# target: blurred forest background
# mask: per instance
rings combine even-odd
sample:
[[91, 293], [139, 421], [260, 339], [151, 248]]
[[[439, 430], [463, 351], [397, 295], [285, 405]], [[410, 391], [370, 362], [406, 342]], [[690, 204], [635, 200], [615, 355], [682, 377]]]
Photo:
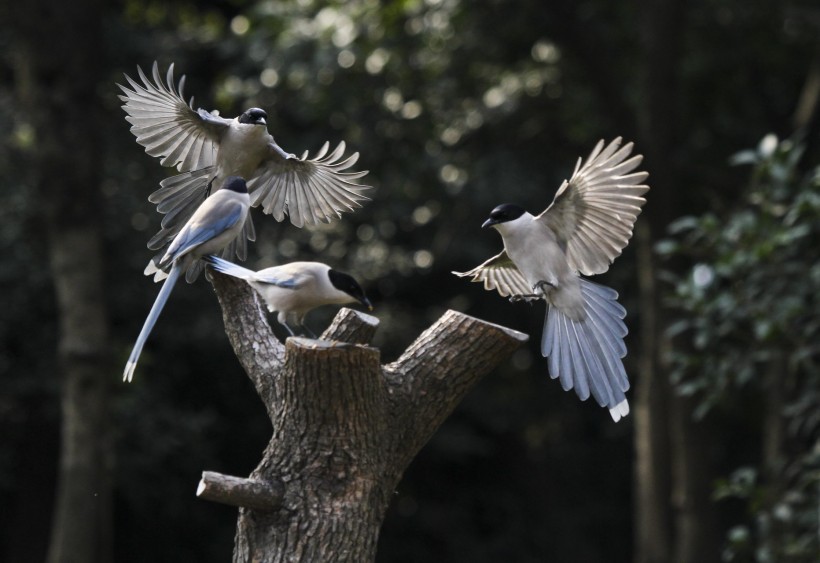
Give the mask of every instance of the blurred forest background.
[[[412, 464], [399, 486], [381, 535], [378, 562], [602, 562], [817, 561], [820, 472], [820, 127], [820, 7], [812, 0], [590, 0], [176, 1], [35, 0], [0, 4], [0, 288], [0, 561], [217, 562], [231, 557], [236, 510], [194, 498], [201, 470], [248, 475], [271, 435], [267, 415], [228, 346], [214, 293], [205, 280], [178, 286], [149, 341], [133, 385], [121, 384], [122, 367], [159, 287], [141, 274], [152, 253], [145, 247], [160, 218], [146, 198], [170, 171], [137, 146], [119, 106], [117, 83], [158, 61], [163, 72], [172, 61], [197, 105], [233, 117], [252, 105], [268, 110], [269, 129], [284, 148], [296, 154], [342, 140], [362, 155], [356, 169], [368, 169], [373, 201], [335, 224], [300, 230], [255, 212], [258, 239], [247, 262], [253, 269], [297, 259], [320, 259], [359, 277], [375, 304], [383, 362], [390, 361], [448, 307], [531, 334], [530, 345], [477, 386]], [[561, 391], [537, 350], [544, 307], [513, 304], [449, 273], [473, 267], [501, 249], [500, 237], [479, 227], [496, 203], [517, 202], [538, 213], [596, 140], [620, 135], [637, 142], [652, 188], [631, 245], [599, 281], [617, 289], [627, 310], [631, 416], [615, 425], [605, 410]], [[328, 309], [308, 320], [319, 331], [335, 312]]]

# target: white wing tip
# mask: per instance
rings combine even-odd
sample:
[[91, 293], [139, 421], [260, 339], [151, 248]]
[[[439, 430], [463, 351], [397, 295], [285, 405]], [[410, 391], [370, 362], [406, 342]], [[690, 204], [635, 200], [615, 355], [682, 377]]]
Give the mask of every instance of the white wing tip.
[[134, 372], [136, 367], [136, 362], [128, 361], [125, 368], [123, 376], [123, 381], [130, 383], [132, 381]]
[[619, 403], [614, 407], [609, 409], [610, 414], [612, 417], [614, 422], [618, 422], [622, 418], [628, 415], [630, 411], [628, 402], [625, 398], [623, 401]]

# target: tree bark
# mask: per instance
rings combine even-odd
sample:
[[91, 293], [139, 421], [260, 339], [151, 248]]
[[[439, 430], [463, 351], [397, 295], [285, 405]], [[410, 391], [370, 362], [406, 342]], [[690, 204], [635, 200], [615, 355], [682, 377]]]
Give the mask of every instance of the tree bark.
[[47, 561], [99, 563], [111, 560], [111, 535], [110, 450], [108, 438], [108, 320], [103, 298], [103, 266], [100, 221], [99, 172], [101, 145], [97, 132], [97, 86], [101, 49], [101, 4], [96, 0], [80, 0], [68, 3], [52, 0], [37, 0], [25, 3], [12, 3], [9, 7], [16, 48], [16, 81], [21, 113], [29, 120], [36, 137], [30, 154], [37, 199], [43, 214], [39, 219], [47, 234], [50, 262], [59, 312], [59, 360], [62, 389], [61, 447], [56, 500]]
[[283, 345], [274, 337], [254, 291], [244, 282], [218, 274], [208, 273], [222, 307], [226, 331], [235, 352], [264, 403], [273, 424], [273, 435], [258, 467], [239, 484], [284, 484], [281, 501], [261, 510], [229, 493], [219, 501], [240, 505], [233, 562], [374, 561], [380, 526], [398, 481], [411, 460], [470, 389], [480, 379], [528, 339], [527, 335], [450, 311], [414, 341], [397, 361], [381, 366], [379, 350], [368, 346], [379, 322], [374, 317], [344, 308], [319, 340], [291, 337]]

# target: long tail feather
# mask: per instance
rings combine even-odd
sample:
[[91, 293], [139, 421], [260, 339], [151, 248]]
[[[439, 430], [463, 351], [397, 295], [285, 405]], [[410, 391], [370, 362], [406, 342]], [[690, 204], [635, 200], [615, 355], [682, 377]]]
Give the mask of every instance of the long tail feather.
[[202, 260], [206, 262], [217, 271], [246, 281], [254, 279], [255, 272], [219, 257], [212, 255], [204, 256]]
[[617, 293], [609, 288], [581, 279], [581, 287], [586, 315], [584, 320], [574, 320], [552, 305], [548, 307], [543, 330], [541, 352], [548, 359], [550, 377], [559, 379], [564, 390], [574, 389], [580, 400], [586, 400], [591, 394], [598, 404], [608, 408], [612, 417], [616, 422], [629, 413], [629, 407], [624, 392], [629, 389], [629, 384], [621, 358], [625, 356], [626, 350], [623, 340], [628, 331], [624, 322], [625, 311], [617, 302]]
[[139, 358], [144, 345], [169, 297], [172, 290], [180, 274], [180, 266], [174, 265], [163, 285], [147, 317], [129, 358], [126, 364], [123, 376], [124, 381], [131, 382]]

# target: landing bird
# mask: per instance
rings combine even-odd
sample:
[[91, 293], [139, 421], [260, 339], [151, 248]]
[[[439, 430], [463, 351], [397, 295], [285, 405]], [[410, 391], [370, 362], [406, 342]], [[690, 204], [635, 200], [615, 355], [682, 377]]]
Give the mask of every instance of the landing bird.
[[168, 247], [167, 251], [158, 263], [158, 267], [163, 270], [171, 268], [145, 322], [125, 367], [123, 380], [130, 382], [143, 347], [178, 278], [183, 272], [187, 274], [202, 256], [219, 252], [241, 233], [250, 205], [245, 180], [239, 177], [228, 177], [220, 189], [206, 200], [192, 215]]
[[328, 265], [317, 262], [294, 262], [257, 271], [253, 271], [215, 256], [209, 256], [203, 259], [219, 272], [244, 280], [260, 294], [271, 313], [278, 312], [277, 319], [286, 329], [291, 336], [296, 336], [292, 327], [305, 329], [315, 337], [304, 322], [306, 314], [319, 306], [334, 304], [340, 305], [354, 302], [358, 302], [372, 310], [372, 306], [358, 282], [351, 276], [333, 269]]
[[305, 316], [314, 309], [323, 305], [341, 305], [358, 302], [372, 311], [373, 307], [358, 282], [351, 276], [320, 262], [291, 262], [256, 272], [214, 256], [208, 256], [203, 259], [215, 270], [246, 281], [264, 300], [271, 313], [279, 313], [276, 318], [291, 336], [295, 336], [294, 327], [307, 330], [312, 336], [316, 337], [305, 324]]
[[495, 290], [513, 300], [545, 300], [548, 304], [541, 342], [541, 354], [547, 358], [551, 377], [559, 379], [564, 390], [574, 389], [580, 400], [586, 400], [591, 393], [600, 406], [607, 407], [616, 422], [630, 411], [624, 392], [630, 387], [621, 359], [627, 354], [623, 338], [628, 333], [624, 320], [627, 311], [616, 301], [618, 294], [614, 290], [591, 282], [579, 276], [604, 273], [627, 244], [635, 221], [645, 200], [642, 196], [649, 188], [641, 183], [649, 176], [646, 172], [633, 172], [643, 159], [639, 154], [628, 159], [634, 144], [629, 143], [621, 147], [621, 137], [606, 146], [600, 141], [585, 162], [579, 159], [569, 181], [564, 181], [550, 206], [535, 217], [516, 204], [504, 204], [494, 208], [482, 227], [491, 227], [498, 231], [504, 242], [504, 251], [471, 270], [455, 275], [472, 277], [471, 281], [483, 282], [486, 290]]
[[[249, 108], [237, 118], [227, 119], [201, 108], [193, 110], [193, 97], [187, 105], [183, 98], [184, 76], [180, 79], [178, 89], [174, 84], [172, 63], [163, 84], [156, 61], [152, 70], [153, 82], [137, 67], [142, 84], [125, 75], [131, 88], [118, 84], [125, 95], [120, 95], [133, 134], [149, 155], [161, 158], [161, 165], [177, 168], [182, 173], [163, 180], [149, 199], [164, 216], [161, 230], [148, 242], [148, 247], [155, 250], [164, 248], [215, 186], [221, 186], [228, 176], [246, 177], [252, 207], [261, 206], [262, 210], [281, 222], [287, 214], [295, 227], [329, 221], [360, 206], [368, 198], [361, 193], [371, 187], [355, 183], [368, 172], [347, 171], [358, 161], [358, 152], [344, 159], [345, 144], [342, 140], [330, 154], [327, 141], [313, 158], [309, 160], [307, 150], [299, 157], [282, 149], [267, 131], [267, 113], [259, 108]], [[227, 257], [235, 253], [243, 261], [246, 256], [246, 240], [256, 239], [250, 217], [243, 228], [243, 236], [237, 238], [222, 254]], [[159, 253], [145, 271], [147, 275], [155, 273]]]

